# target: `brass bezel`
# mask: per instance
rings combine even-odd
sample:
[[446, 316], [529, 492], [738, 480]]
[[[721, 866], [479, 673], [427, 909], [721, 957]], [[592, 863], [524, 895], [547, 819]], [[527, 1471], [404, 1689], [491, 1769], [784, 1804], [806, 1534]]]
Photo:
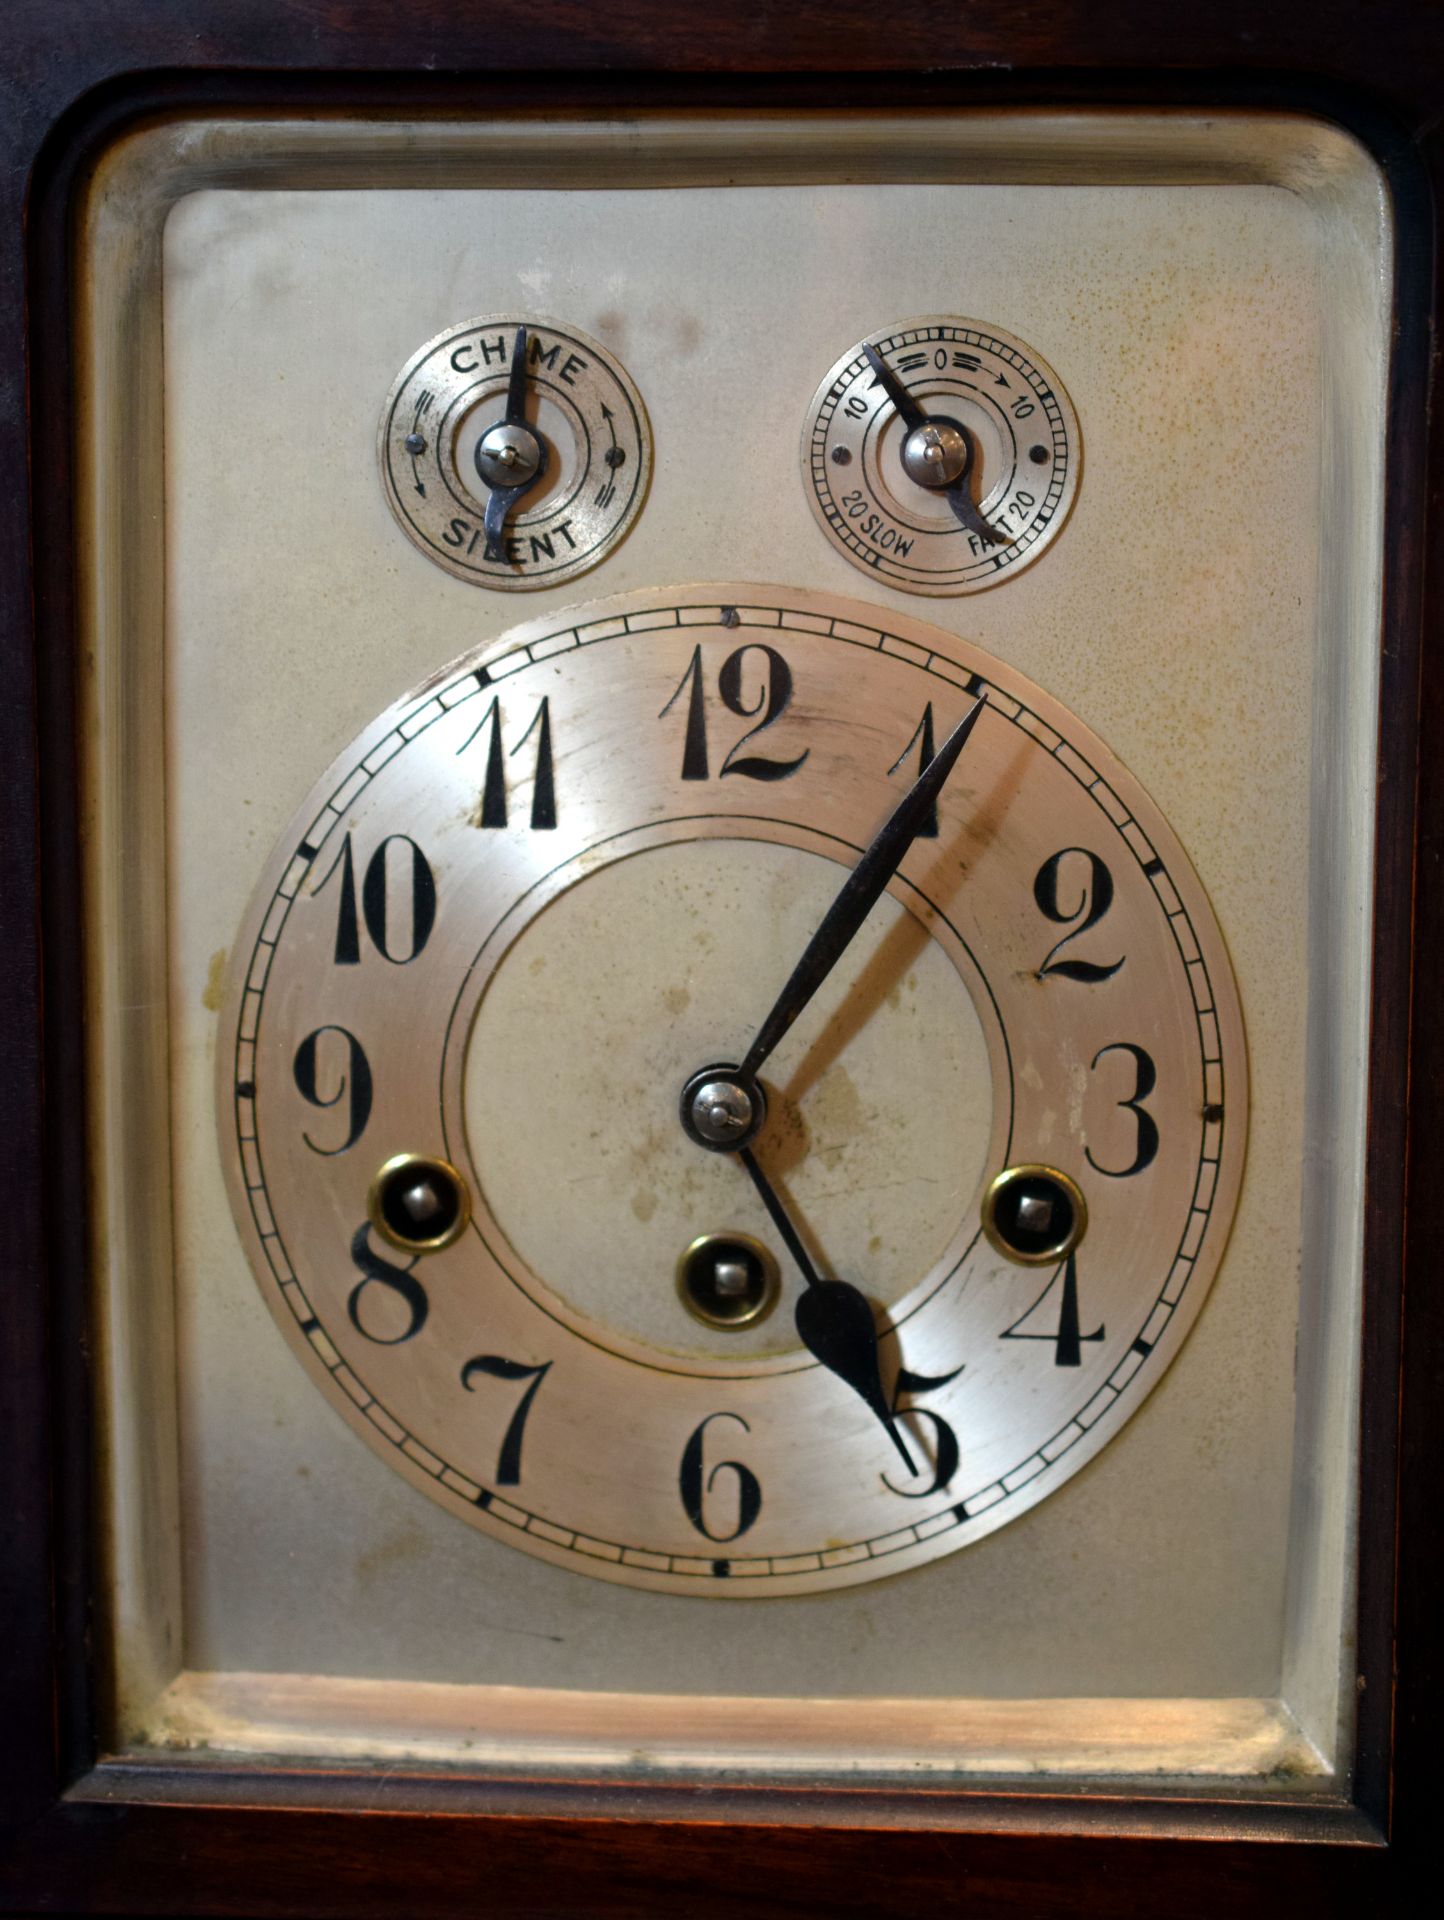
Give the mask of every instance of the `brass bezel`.
[[[753, 1236], [740, 1230], [698, 1235], [683, 1251], [677, 1261], [674, 1275], [676, 1290], [685, 1310], [701, 1323], [724, 1332], [739, 1331], [756, 1324], [774, 1309], [781, 1292], [780, 1265], [771, 1250]], [[766, 1292], [754, 1308], [742, 1316], [724, 1319], [707, 1313], [690, 1294], [685, 1283], [685, 1269], [688, 1259], [699, 1249], [716, 1240], [724, 1240], [744, 1246], [757, 1257], [767, 1276]]]
[[[1086, 1200], [1076, 1181], [1057, 1168], [1039, 1163], [1023, 1163], [1003, 1169], [989, 1184], [984, 1194], [981, 1207], [981, 1224], [990, 1244], [1011, 1262], [1025, 1266], [1045, 1266], [1065, 1258], [1079, 1245], [1087, 1230], [1088, 1212]], [[1049, 1247], [1030, 1254], [1019, 1251], [1001, 1236], [996, 1226], [996, 1209], [1000, 1196], [1021, 1179], [1047, 1177], [1063, 1188], [1074, 1208], [1074, 1221], [1069, 1233]]]
[[[367, 1193], [367, 1212], [372, 1226], [380, 1237], [399, 1251], [419, 1255], [439, 1251], [454, 1244], [468, 1225], [471, 1214], [471, 1195], [465, 1179], [451, 1163], [437, 1156], [402, 1152], [385, 1161], [372, 1179]], [[381, 1204], [383, 1188], [401, 1169], [412, 1169], [440, 1174], [454, 1184], [459, 1200], [457, 1216], [444, 1233], [427, 1238], [412, 1238], [398, 1234], [386, 1219]]]

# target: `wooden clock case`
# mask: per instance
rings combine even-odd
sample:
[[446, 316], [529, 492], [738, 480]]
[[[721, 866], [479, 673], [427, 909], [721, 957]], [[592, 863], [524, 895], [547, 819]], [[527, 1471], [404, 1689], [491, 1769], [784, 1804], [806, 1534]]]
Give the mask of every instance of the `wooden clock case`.
[[[5, 1743], [0, 1762], [0, 1900], [15, 1910], [304, 1913], [890, 1911], [960, 1903], [994, 1914], [1266, 1913], [1283, 1898], [1318, 1913], [1409, 1912], [1408, 1876], [1426, 1868], [1440, 1693], [1435, 1639], [1440, 1611], [1436, 1460], [1444, 1440], [1444, 1311], [1436, 1281], [1444, 1202], [1431, 1154], [1444, 1126], [1444, 1016], [1435, 984], [1444, 958], [1438, 873], [1444, 837], [1444, 595], [1436, 501], [1444, 484], [1444, 435], [1431, 407], [1440, 312], [1438, 195], [1444, 170], [1444, 27], [1428, 8], [1229, 1], [1174, 24], [1149, 5], [923, 8], [890, 18], [852, 0], [826, 6], [585, 9], [563, 0], [396, 9], [349, 0], [320, 11], [292, 0], [170, 0], [136, 9], [115, 0], [16, 0], [6, 20], [0, 422], [0, 643], [5, 657], [0, 872], [5, 991], [0, 1004], [0, 1243], [6, 1280], [0, 1414], [8, 1488], [0, 1529]], [[1368, 149], [1389, 182], [1396, 230], [1393, 358], [1390, 380], [1363, 1331], [1356, 1746], [1348, 1793], [1305, 1803], [1251, 1784], [1224, 1797], [1141, 1787], [1028, 1791], [1015, 1782], [954, 1788], [616, 1786], [356, 1768], [138, 1766], [104, 1757], [97, 1705], [92, 1388], [85, 1280], [83, 1003], [77, 792], [72, 213], [95, 156], [137, 123], [182, 111], [460, 115], [497, 96], [536, 109], [1148, 105], [1300, 111], [1339, 123]]]

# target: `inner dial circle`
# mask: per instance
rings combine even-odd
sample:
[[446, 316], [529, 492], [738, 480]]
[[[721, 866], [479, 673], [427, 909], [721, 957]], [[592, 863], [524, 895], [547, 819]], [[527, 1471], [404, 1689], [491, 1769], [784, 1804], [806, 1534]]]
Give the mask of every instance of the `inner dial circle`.
[[[518, 1258], [606, 1341], [619, 1333], [663, 1351], [726, 1362], [801, 1351], [790, 1308], [802, 1281], [781, 1248], [784, 1296], [778, 1311], [737, 1331], [709, 1328], [685, 1311], [675, 1288], [676, 1261], [698, 1234], [738, 1231], [775, 1242], [765, 1211], [733, 1155], [700, 1152], [677, 1125], [678, 1072], [737, 1052], [835, 896], [847, 868], [836, 859], [781, 841], [709, 837], [655, 846], [590, 870], [551, 901], [511, 942], [485, 989], [472, 1026], [463, 1081], [466, 1138], [481, 1197]], [[987, 1042], [964, 980], [922, 921], [890, 894], [767, 1065], [768, 1121], [754, 1146], [832, 1262], [885, 1310], [902, 1301], [970, 1226], [988, 1153], [994, 1106]]]

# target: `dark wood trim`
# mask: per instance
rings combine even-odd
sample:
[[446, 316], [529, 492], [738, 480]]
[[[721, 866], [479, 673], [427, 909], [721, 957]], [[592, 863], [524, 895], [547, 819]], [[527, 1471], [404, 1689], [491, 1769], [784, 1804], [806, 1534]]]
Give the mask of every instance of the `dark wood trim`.
[[478, 1818], [446, 1810], [392, 1812], [383, 1790], [366, 1802], [371, 1811], [283, 1811], [217, 1803], [191, 1814], [148, 1805], [79, 1808], [63, 1834], [52, 1825], [30, 1842], [23, 1864], [31, 1886], [44, 1886], [59, 1910], [358, 1915], [597, 1914], [656, 1912], [692, 1915], [890, 1913], [919, 1908], [1072, 1920], [1082, 1912], [1108, 1920], [1175, 1914], [1179, 1920], [1216, 1920], [1220, 1912], [1263, 1913], [1287, 1901], [1289, 1911], [1340, 1917], [1407, 1910], [1372, 1903], [1385, 1898], [1384, 1853], [1333, 1832], [1293, 1846], [1236, 1835], [1216, 1815], [1200, 1820], [1195, 1840], [1098, 1829], [1084, 1834], [1035, 1819], [972, 1832], [938, 1827], [780, 1824], [761, 1802], [743, 1825], [701, 1794], [676, 1818], [660, 1818], [623, 1800], [579, 1801], [558, 1817], [515, 1812]]
[[447, 1768], [387, 1768], [380, 1789], [376, 1766], [318, 1761], [217, 1761], [201, 1754], [105, 1760], [72, 1783], [65, 1797], [73, 1806], [131, 1803], [170, 1808], [224, 1805], [312, 1812], [351, 1811], [381, 1798], [390, 1813], [496, 1814], [511, 1817], [669, 1820], [695, 1818], [704, 1807], [715, 1822], [864, 1829], [894, 1827], [956, 1831], [1031, 1832], [1046, 1807], [1045, 1823], [1054, 1833], [1102, 1833], [1159, 1839], [1211, 1832], [1225, 1803], [1234, 1837], [1275, 1840], [1308, 1837], [1367, 1847], [1384, 1845], [1381, 1829], [1349, 1798], [1327, 1792], [1269, 1791], [1248, 1780], [1217, 1792], [1177, 1783], [1138, 1790], [1136, 1784], [1104, 1780], [1052, 1783], [1040, 1792], [1012, 1780], [977, 1780], [964, 1788], [934, 1783], [920, 1789], [901, 1782], [767, 1785], [724, 1779], [709, 1783], [617, 1776], [484, 1778]]
[[[1432, 182], [1413, 154], [1395, 150], [1388, 172], [1396, 214], [1395, 333], [1389, 392], [1389, 433], [1376, 832], [1375, 907], [1364, 1262], [1365, 1287], [1359, 1482], [1361, 1488], [1357, 1654], [1358, 1713], [1354, 1781], [1356, 1797], [1387, 1832], [1392, 1830], [1400, 1527], [1399, 1438], [1406, 1220], [1409, 1211], [1411, 1006], [1417, 940], [1415, 831], [1421, 740], [1420, 715], [1425, 672], [1437, 681], [1440, 658], [1425, 654], [1424, 593], [1426, 542], [1439, 537], [1422, 512], [1429, 472], [1429, 413], [1433, 376], [1429, 313], [1439, 313], [1436, 198]], [[1432, 463], [1440, 461], [1437, 421]]]
[[[1433, 408], [1437, 320], [1444, 312], [1437, 209], [1444, 168], [1444, 18], [1419, 4], [1224, 0], [1178, 26], [1146, 0], [918, 6], [892, 18], [858, 0], [773, 6], [718, 0], [702, 14], [645, 0], [598, 9], [566, 0], [426, 0], [410, 9], [382, 0], [148, 0], [10, 0], [0, 124], [0, 587], [0, 949], [6, 957], [0, 1008], [0, 1450], [10, 1489], [0, 1508], [0, 1905], [46, 1910], [384, 1914], [474, 1912], [865, 1912], [937, 1903], [1001, 1914], [1261, 1914], [1285, 1900], [1324, 1915], [1411, 1911], [1405, 1872], [1428, 1861], [1441, 1685], [1435, 1646], [1442, 1609], [1436, 1465], [1444, 1435], [1444, 1184], [1434, 1166], [1444, 1115], [1444, 657], [1444, 436]], [[1362, 138], [1389, 173], [1398, 219], [1396, 354], [1392, 382], [1369, 1122], [1358, 1749], [1353, 1802], [1096, 1789], [907, 1794], [472, 1781], [408, 1772], [95, 1764], [89, 1397], [82, 1224], [83, 1100], [68, 348], [70, 206], [92, 158], [126, 127], [154, 113], [250, 107], [454, 114], [493, 100], [503, 72], [508, 101], [539, 106], [1144, 103], [1291, 107], [1336, 119]]]

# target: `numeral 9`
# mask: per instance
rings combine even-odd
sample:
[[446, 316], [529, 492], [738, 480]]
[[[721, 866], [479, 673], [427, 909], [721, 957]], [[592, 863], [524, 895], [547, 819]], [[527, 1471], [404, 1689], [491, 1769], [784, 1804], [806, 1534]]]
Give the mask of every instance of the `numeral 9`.
[[[324, 1147], [303, 1132], [303, 1140], [312, 1151], [330, 1157], [346, 1151], [359, 1139], [367, 1124], [372, 1106], [373, 1084], [368, 1059], [360, 1041], [344, 1027], [328, 1025], [315, 1030], [300, 1043], [293, 1064], [293, 1076], [298, 1090], [309, 1103], [324, 1110], [334, 1107], [349, 1094], [349, 1124], [346, 1136], [336, 1147]], [[336, 1091], [327, 1098], [320, 1093], [321, 1075], [319, 1070], [321, 1045], [326, 1035], [337, 1035], [347, 1048], [347, 1065], [338, 1072]]]

